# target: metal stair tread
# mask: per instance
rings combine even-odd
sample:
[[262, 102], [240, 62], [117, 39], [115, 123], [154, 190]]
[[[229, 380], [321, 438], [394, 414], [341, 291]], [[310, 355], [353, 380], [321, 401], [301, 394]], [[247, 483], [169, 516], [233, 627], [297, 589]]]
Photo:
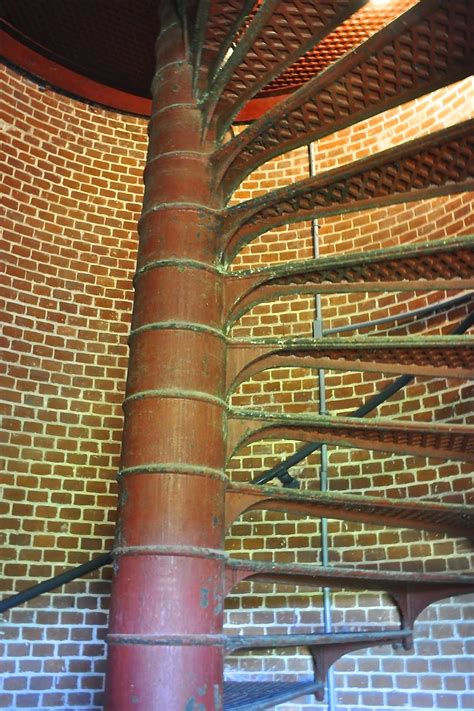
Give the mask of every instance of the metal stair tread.
[[[262, 508], [272, 510], [289, 510], [308, 507], [307, 515], [311, 515], [310, 509], [324, 505], [326, 518], [339, 518], [343, 515], [337, 511], [342, 509], [348, 520], [352, 520], [350, 514], [371, 517], [376, 521], [381, 517], [393, 519], [392, 525], [403, 523], [407, 528], [415, 527], [424, 528], [420, 523], [425, 523], [427, 528], [443, 527], [443, 529], [467, 536], [474, 528], [474, 507], [462, 504], [455, 504], [432, 501], [418, 501], [361, 495], [355, 495], [307, 490], [303, 491], [274, 486], [268, 486], [234, 483], [229, 483], [228, 490], [230, 495], [255, 496], [255, 502], [250, 508]], [[391, 525], [387, 520], [383, 525]]]
[[280, 681], [273, 682], [261, 681], [241, 682], [233, 681], [224, 681], [224, 711], [260, 711], [264, 709], [271, 708], [278, 704], [297, 698], [305, 694], [310, 694], [325, 688], [320, 682], [311, 681], [290, 682]]
[[334, 645], [361, 642], [373, 642], [375, 646], [398, 641], [411, 636], [412, 630], [407, 628], [399, 630], [374, 631], [370, 630], [355, 632], [325, 633], [310, 633], [247, 635], [226, 635], [226, 648], [231, 652], [239, 649], [276, 648], [299, 646], [318, 646]]
[[226, 568], [230, 571], [249, 571], [246, 577], [260, 580], [278, 578], [278, 582], [283, 582], [282, 578], [288, 579], [290, 585], [293, 576], [300, 581], [294, 584], [308, 584], [303, 581], [313, 578], [320, 579], [314, 585], [330, 583], [334, 587], [352, 587], [359, 589], [364, 585], [370, 586], [366, 589], [382, 589], [387, 586], [391, 587], [400, 586], [427, 586], [459, 585], [472, 586], [474, 591], [474, 575], [446, 573], [407, 572], [395, 570], [371, 570], [349, 567], [333, 567], [314, 564], [291, 564], [233, 558], [229, 558], [226, 563]]

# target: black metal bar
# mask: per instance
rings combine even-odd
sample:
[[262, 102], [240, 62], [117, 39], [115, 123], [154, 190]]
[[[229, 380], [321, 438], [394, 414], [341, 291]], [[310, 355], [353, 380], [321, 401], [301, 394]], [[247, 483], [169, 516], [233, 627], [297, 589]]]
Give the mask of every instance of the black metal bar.
[[12, 596], [0, 601], [0, 614], [11, 608], [17, 606], [42, 594], [55, 589], [75, 579], [83, 576], [105, 565], [112, 563], [113, 557], [111, 553], [106, 553], [92, 559], [81, 565], [64, 572], [52, 578], [30, 587]]
[[[286, 476], [289, 475], [288, 469], [297, 464], [314, 452], [321, 448], [322, 443], [308, 443], [300, 448], [292, 455], [288, 458], [282, 461], [274, 467], [252, 480], [251, 484], [263, 485], [275, 478], [279, 477], [285, 487]], [[375, 395], [370, 398], [350, 415], [352, 417], [362, 417], [378, 407], [413, 380], [416, 376], [408, 375], [403, 375], [392, 382]], [[474, 323], [474, 312], [472, 312], [455, 327], [450, 333], [450, 335], [460, 335], [466, 332]], [[296, 480], [291, 476], [291, 488], [297, 488]]]
[[415, 319], [440, 313], [450, 308], [468, 303], [474, 298], [474, 292], [457, 296], [451, 299], [444, 300], [428, 306], [397, 314], [378, 319], [331, 328], [323, 331], [323, 336], [333, 335], [334, 334], [367, 328], [377, 325], [382, 325], [397, 321], [415, 320]]

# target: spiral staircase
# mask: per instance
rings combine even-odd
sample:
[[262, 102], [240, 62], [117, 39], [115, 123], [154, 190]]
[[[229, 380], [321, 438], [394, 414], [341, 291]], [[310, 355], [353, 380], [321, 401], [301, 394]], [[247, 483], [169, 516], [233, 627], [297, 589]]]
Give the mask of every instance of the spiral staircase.
[[[175, 269], [166, 283], [185, 294], [189, 268], [222, 280], [222, 333], [228, 348], [223, 392], [208, 395], [208, 400], [228, 397], [239, 384], [263, 370], [280, 367], [357, 369], [398, 376], [470, 379], [474, 372], [474, 341], [467, 335], [474, 318], [468, 316], [452, 333], [436, 336], [240, 339], [231, 337], [231, 327], [256, 304], [296, 293], [310, 295], [352, 292], [447, 291], [469, 299], [474, 283], [473, 239], [467, 236], [296, 262], [256, 270], [232, 271], [232, 261], [242, 249], [263, 234], [285, 225], [473, 190], [474, 122], [469, 120], [236, 204], [230, 202], [235, 189], [256, 169], [286, 153], [469, 76], [473, 66], [472, 39], [474, 4], [469, 0], [425, 0], [377, 5], [359, 0], [181, 0], [162, 2], [161, 21], [154, 2], [101, 2], [86, 10], [81, 3], [40, 0], [33, 13], [27, 0], [4, 0], [4, 40], [10, 59], [47, 80], [55, 63], [54, 85], [94, 101], [143, 115], [151, 111], [148, 88], [153, 79], [155, 102], [150, 127], [149, 161], [145, 176], [148, 191], [141, 223], [142, 257], [137, 270], [137, 285], [147, 280], [159, 261], [148, 249], [147, 215], [158, 212], [161, 186], [153, 187], [152, 163], [173, 151], [190, 126], [160, 125], [160, 73], [154, 76], [153, 47], [156, 38], [162, 68], [180, 59], [174, 42], [168, 40], [165, 16], [174, 15], [187, 59], [211, 188], [223, 198], [214, 222], [200, 227], [219, 232], [210, 264], [202, 268], [202, 257], [192, 253], [168, 255], [166, 268]], [[311, 692], [323, 699], [327, 671], [340, 656], [365, 647], [391, 643], [411, 647], [414, 620], [426, 606], [441, 599], [474, 591], [474, 577], [464, 574], [400, 573], [227, 558], [223, 562], [224, 594], [243, 580], [337, 589], [386, 590], [400, 611], [400, 630], [348, 633], [222, 636], [212, 642], [226, 651], [307, 646], [314, 662], [315, 676], [311, 682], [227, 682], [224, 693], [225, 710], [257, 711]], [[227, 454], [261, 439], [288, 439], [306, 442], [301, 458], [323, 444], [474, 463], [474, 434], [468, 425], [366, 417], [367, 411], [348, 416], [316, 414], [293, 416], [227, 406]], [[291, 458], [265, 476], [244, 484], [225, 482], [225, 516], [227, 528], [245, 511], [260, 509], [473, 537], [474, 509], [464, 505], [298, 490], [287, 488]], [[108, 642], [114, 647], [170, 644], [163, 638], [113, 628]], [[136, 383], [130, 379], [125, 413], [143, 397], [169, 397], [155, 384]], [[186, 186], [175, 185], [175, 204], [196, 201]], [[131, 479], [138, 465], [127, 461], [121, 471], [122, 480]], [[138, 319], [133, 326], [132, 339], [152, 328]], [[113, 554], [124, 559], [132, 553], [120, 540]], [[201, 708], [219, 708], [220, 702], [203, 699]], [[235, 120], [246, 126], [234, 135], [229, 132]], [[192, 644], [205, 646], [196, 632]], [[184, 403], [183, 390], [173, 396]], [[169, 545], [166, 555], [179, 555]], [[208, 334], [219, 326], [207, 323]], [[278, 476], [284, 487], [272, 486]]]

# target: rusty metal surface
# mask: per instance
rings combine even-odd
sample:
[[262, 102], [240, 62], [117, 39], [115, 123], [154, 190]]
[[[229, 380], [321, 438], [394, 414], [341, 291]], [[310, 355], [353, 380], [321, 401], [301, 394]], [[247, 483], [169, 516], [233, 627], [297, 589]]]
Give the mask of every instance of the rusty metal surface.
[[291, 584], [316, 586], [325, 585], [331, 580], [330, 587], [351, 587], [355, 589], [380, 590], [395, 590], [399, 588], [427, 589], [448, 587], [457, 585], [467, 592], [474, 586], [474, 574], [435, 573], [371, 570], [367, 570], [350, 567], [323, 567], [318, 565], [300, 564], [283, 564], [263, 561], [229, 558], [225, 565], [233, 586], [242, 580], [249, 577], [256, 581], [274, 581], [278, 578], [280, 582], [284, 580]]
[[[234, 308], [228, 312], [227, 329], [231, 328], [237, 320], [256, 305], [275, 300], [281, 297], [290, 297], [296, 295], [358, 293], [365, 293], [429, 291], [472, 291], [474, 287], [474, 276], [453, 276], [449, 278], [426, 279], [422, 278], [409, 280], [405, 279], [399, 281], [379, 279], [375, 281], [344, 281], [336, 282], [326, 281], [318, 283], [318, 273], [312, 280], [312, 274], [301, 274], [301, 286], [297, 287], [297, 279], [278, 280], [250, 289], [248, 294], [237, 301]], [[251, 280], [248, 280], [247, 284], [234, 282], [227, 293], [229, 299], [233, 299], [238, 291], [244, 290]], [[461, 274], [469, 265], [470, 258], [465, 260], [459, 271]], [[420, 273], [423, 269], [423, 260], [420, 258]]]
[[474, 284], [474, 237], [470, 235], [451, 239], [404, 245], [400, 247], [363, 251], [297, 262], [271, 268], [255, 270], [242, 270], [228, 274], [224, 286], [224, 302], [228, 312], [228, 327], [257, 303], [294, 293], [340, 293], [360, 290], [369, 291], [456, 289], [472, 289]]
[[474, 120], [468, 120], [461, 123], [360, 160], [274, 191], [262, 197], [240, 203], [228, 209], [222, 227], [226, 240], [224, 259], [228, 262], [236, 252], [258, 235], [280, 226], [314, 218], [431, 197], [474, 189]]
[[[202, 68], [207, 74], [213, 75], [236, 40], [239, 32], [256, 4], [256, 0], [200, 0], [198, 14], [206, 17], [202, 21], [202, 26], [195, 39], [195, 56], [194, 61], [196, 74]], [[207, 80], [205, 88], [207, 89]]]
[[[468, 595], [474, 593], [474, 575], [435, 574], [421, 572], [407, 573], [399, 571], [371, 571], [354, 568], [340, 568], [311, 565], [272, 563], [253, 560], [242, 560], [233, 558], [226, 563], [226, 584], [229, 591], [242, 580], [252, 580], [257, 582], [314, 587], [327, 587], [354, 590], [384, 590], [392, 597], [399, 610], [401, 631], [412, 630], [416, 619], [426, 607], [445, 598], [460, 595]], [[411, 638], [407, 637], [407, 646], [411, 645]]]
[[410, 635], [410, 631], [404, 630], [370, 631], [365, 632], [324, 634], [297, 633], [286, 634], [244, 635], [227, 635], [225, 641], [225, 649], [230, 652], [242, 649], [280, 648], [298, 646], [335, 646], [368, 642], [372, 647], [378, 644], [387, 644], [401, 640]]
[[[325, 644], [311, 645], [309, 647], [312, 656], [315, 672], [315, 677], [322, 682], [326, 680], [328, 671], [334, 663], [345, 655], [359, 650], [376, 646], [389, 645], [398, 646], [402, 645], [404, 649], [411, 649], [413, 644], [410, 630], [406, 629], [395, 633], [391, 632], [383, 633], [373, 633], [368, 635], [363, 640], [363, 635], [358, 639], [343, 641], [338, 645]], [[324, 697], [321, 695], [316, 698], [322, 701]]]
[[378, 451], [469, 462], [474, 462], [474, 428], [463, 425], [390, 420], [386, 418], [354, 418], [330, 416], [305, 416], [291, 417], [253, 411], [231, 409], [229, 413], [228, 438], [228, 457], [237, 448], [262, 439], [289, 439], [325, 443], [344, 447], [368, 449]]
[[262, 509], [361, 522], [414, 529], [435, 531], [470, 538], [474, 538], [474, 507], [465, 505], [445, 504], [433, 501], [410, 501], [393, 498], [387, 499], [379, 497], [289, 490], [279, 487], [269, 487], [235, 484], [229, 483], [225, 494], [226, 508], [226, 524], [228, 528], [242, 513], [252, 510]]
[[395, 602], [400, 612], [401, 630], [411, 630], [418, 615], [431, 604], [440, 600], [457, 595], [472, 594], [474, 590], [474, 575], [432, 574], [422, 572], [412, 573], [397, 571], [370, 571], [353, 568], [342, 568], [295, 564], [279, 564], [252, 560], [230, 559], [226, 565], [226, 585], [228, 592], [242, 580], [317, 588], [328, 587], [335, 589], [368, 590], [382, 590], [388, 592]]
[[325, 337], [323, 341], [304, 339], [267, 339], [247, 341], [232, 340], [228, 346], [227, 369], [227, 384], [228, 394], [244, 381], [265, 370], [283, 367], [299, 367], [317, 369], [347, 370], [420, 375], [430, 377], [469, 379], [474, 378], [474, 338], [467, 336], [382, 337], [378, 335], [354, 338], [337, 338]]
[[447, 573], [437, 574], [425, 573], [421, 570], [415, 573], [411, 572], [374, 570], [371, 571], [357, 568], [328, 567], [304, 564], [279, 564], [271, 562], [230, 558], [226, 565], [226, 589], [229, 593], [240, 581], [247, 580], [257, 582], [299, 586], [315, 588], [326, 587], [333, 589], [368, 590], [387, 591], [397, 604], [401, 618], [401, 629], [412, 629], [416, 618], [423, 609], [434, 602], [452, 596], [474, 593], [474, 575], [459, 575]]
[[301, 646], [308, 647], [313, 660], [315, 679], [320, 682], [321, 688], [316, 690], [316, 698], [321, 702], [324, 698], [324, 689], [328, 671], [334, 663], [345, 655], [361, 649], [386, 645], [402, 645], [406, 649], [411, 649], [412, 645], [411, 629], [379, 631], [370, 631], [355, 633], [309, 634], [268, 635], [246, 636], [235, 635], [227, 637], [226, 647], [229, 652], [237, 651], [241, 649], [270, 649]]
[[315, 690], [316, 698], [321, 701], [324, 699], [324, 693], [326, 678], [330, 667], [339, 659], [345, 655], [361, 649], [385, 645], [402, 645], [406, 649], [412, 649], [412, 631], [406, 628], [401, 630], [381, 631], [371, 631], [354, 633], [311, 634], [263, 635], [247, 636], [235, 635], [227, 637], [226, 648], [228, 652], [237, 651], [241, 649], [271, 649], [301, 646], [308, 647], [313, 659], [315, 678], [320, 684], [320, 688]]
[[[299, 90], [282, 102], [226, 145], [222, 147], [216, 157], [220, 175], [224, 177], [225, 191], [229, 192], [250, 172], [269, 159], [363, 119], [469, 75], [472, 70], [473, 42], [472, 34], [464, 30], [474, 24], [474, 8], [471, 0], [423, 0], [384, 29], [377, 33], [354, 52], [347, 54], [324, 72], [309, 81]], [[441, 29], [434, 43], [431, 39], [434, 25]]]

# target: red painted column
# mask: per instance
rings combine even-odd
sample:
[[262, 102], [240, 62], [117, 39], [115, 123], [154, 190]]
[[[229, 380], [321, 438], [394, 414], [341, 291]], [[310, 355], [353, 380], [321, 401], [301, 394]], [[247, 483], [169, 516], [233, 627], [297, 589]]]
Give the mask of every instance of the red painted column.
[[153, 105], [143, 211], [139, 226], [140, 242], [131, 338], [120, 477], [120, 505], [115, 550], [115, 570], [108, 641], [109, 649], [105, 707], [109, 710], [186, 711], [222, 708], [222, 624], [223, 584], [224, 440], [225, 417], [224, 388], [225, 341], [222, 331], [222, 277], [215, 266], [220, 198], [211, 190], [210, 141], [201, 142], [201, 115], [191, 90], [191, 71], [180, 27], [169, 3], [162, 3], [162, 28], [157, 44], [157, 69], [153, 85]]

